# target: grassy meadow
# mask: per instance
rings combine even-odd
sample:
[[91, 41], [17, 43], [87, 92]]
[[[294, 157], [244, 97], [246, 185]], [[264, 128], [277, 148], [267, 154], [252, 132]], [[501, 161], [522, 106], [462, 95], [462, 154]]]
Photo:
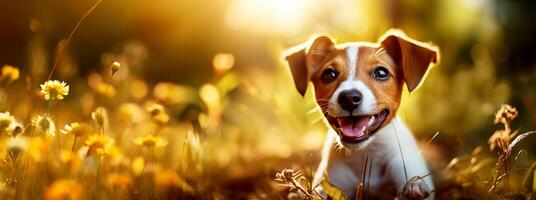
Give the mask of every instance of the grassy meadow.
[[340, 42], [359, 41], [374, 41], [391, 27], [400, 28], [413, 38], [434, 43], [441, 50], [441, 60], [428, 75], [422, 87], [411, 93], [404, 91], [399, 115], [413, 130], [434, 177], [436, 199], [536, 199], [535, 135], [536, 125], [536, 59], [532, 58], [535, 28], [530, 7], [535, 3], [520, 1], [384, 1], [373, 2], [345, 0], [308, 2], [303, 0], [218, 0], [211, 3], [164, 0], [158, 4], [137, 0], [35, 2], [0, 2], [0, 89], [0, 199], [319, 199], [310, 182], [320, 158], [320, 152], [328, 127], [315, 101], [311, 84], [304, 98], [296, 91], [282, 54], [287, 48], [304, 42], [315, 33], [329, 34]]

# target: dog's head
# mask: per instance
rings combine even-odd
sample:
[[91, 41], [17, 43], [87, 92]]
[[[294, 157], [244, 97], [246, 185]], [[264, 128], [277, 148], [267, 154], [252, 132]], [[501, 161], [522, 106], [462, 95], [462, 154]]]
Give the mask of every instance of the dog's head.
[[360, 147], [379, 129], [384, 126], [394, 117], [399, 106], [404, 82], [410, 92], [416, 89], [422, 81], [431, 63], [436, 63], [438, 59], [438, 51], [436, 47], [410, 39], [400, 31], [390, 30], [376, 44], [368, 43], [349, 43], [337, 45], [327, 36], [315, 37], [307, 43], [294, 49], [286, 58], [289, 64], [296, 87], [300, 94], [304, 95], [309, 81], [313, 82], [317, 102], [331, 126], [339, 133], [340, 140], [345, 147]]

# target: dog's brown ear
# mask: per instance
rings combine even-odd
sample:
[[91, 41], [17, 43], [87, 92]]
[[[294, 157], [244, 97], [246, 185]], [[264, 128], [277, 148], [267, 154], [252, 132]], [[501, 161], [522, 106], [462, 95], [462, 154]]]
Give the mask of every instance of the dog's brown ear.
[[416, 89], [422, 81], [431, 63], [437, 63], [439, 59], [439, 52], [437, 47], [411, 39], [402, 32], [397, 30], [390, 30], [380, 39], [381, 45], [394, 59], [397, 64], [402, 67], [402, 73], [408, 89], [410, 92]]
[[298, 47], [292, 48], [291, 53], [286, 54], [285, 58], [289, 64], [290, 69], [292, 74], [295, 85], [299, 93], [303, 96], [305, 93], [310, 79], [315, 70], [328, 56], [331, 50], [336, 49], [334, 44], [329, 37], [325, 36], [320, 36], [314, 38], [307, 43]]
[[306, 67], [306, 63], [305, 48], [302, 48], [298, 50], [285, 57], [289, 65], [293, 78], [296, 88], [301, 95], [303, 96], [305, 93], [307, 88], [308, 82], [308, 73]]

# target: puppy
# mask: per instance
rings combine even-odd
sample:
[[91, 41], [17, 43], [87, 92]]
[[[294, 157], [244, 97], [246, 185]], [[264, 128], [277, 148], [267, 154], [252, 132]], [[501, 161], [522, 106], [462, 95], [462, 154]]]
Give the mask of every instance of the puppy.
[[[390, 30], [376, 43], [348, 43], [337, 45], [328, 36], [318, 36], [307, 43], [291, 50], [286, 56], [296, 87], [300, 94], [304, 95], [309, 82], [313, 83], [317, 102], [331, 128], [322, 152], [322, 159], [314, 178], [313, 185], [320, 185], [321, 194], [336, 198], [348, 198], [353, 199], [357, 196], [371, 198], [393, 197], [398, 196], [410, 199], [419, 199], [432, 198], [433, 182], [426, 164], [410, 131], [396, 115], [400, 102], [404, 83], [410, 92], [414, 91], [422, 81], [431, 64], [438, 61], [438, 49], [433, 46], [413, 40], [399, 30]], [[393, 188], [392, 193], [386, 188]]]

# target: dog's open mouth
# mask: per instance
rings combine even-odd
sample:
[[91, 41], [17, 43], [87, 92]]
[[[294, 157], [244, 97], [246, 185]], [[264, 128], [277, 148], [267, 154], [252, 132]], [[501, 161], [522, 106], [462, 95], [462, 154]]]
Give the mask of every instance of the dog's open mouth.
[[344, 117], [340, 117], [336, 118], [337, 122], [338, 131], [343, 141], [349, 143], [358, 143], [367, 139], [372, 134], [382, 125], [386, 118], [388, 114], [388, 110], [383, 110], [379, 113], [374, 115], [363, 115]]

